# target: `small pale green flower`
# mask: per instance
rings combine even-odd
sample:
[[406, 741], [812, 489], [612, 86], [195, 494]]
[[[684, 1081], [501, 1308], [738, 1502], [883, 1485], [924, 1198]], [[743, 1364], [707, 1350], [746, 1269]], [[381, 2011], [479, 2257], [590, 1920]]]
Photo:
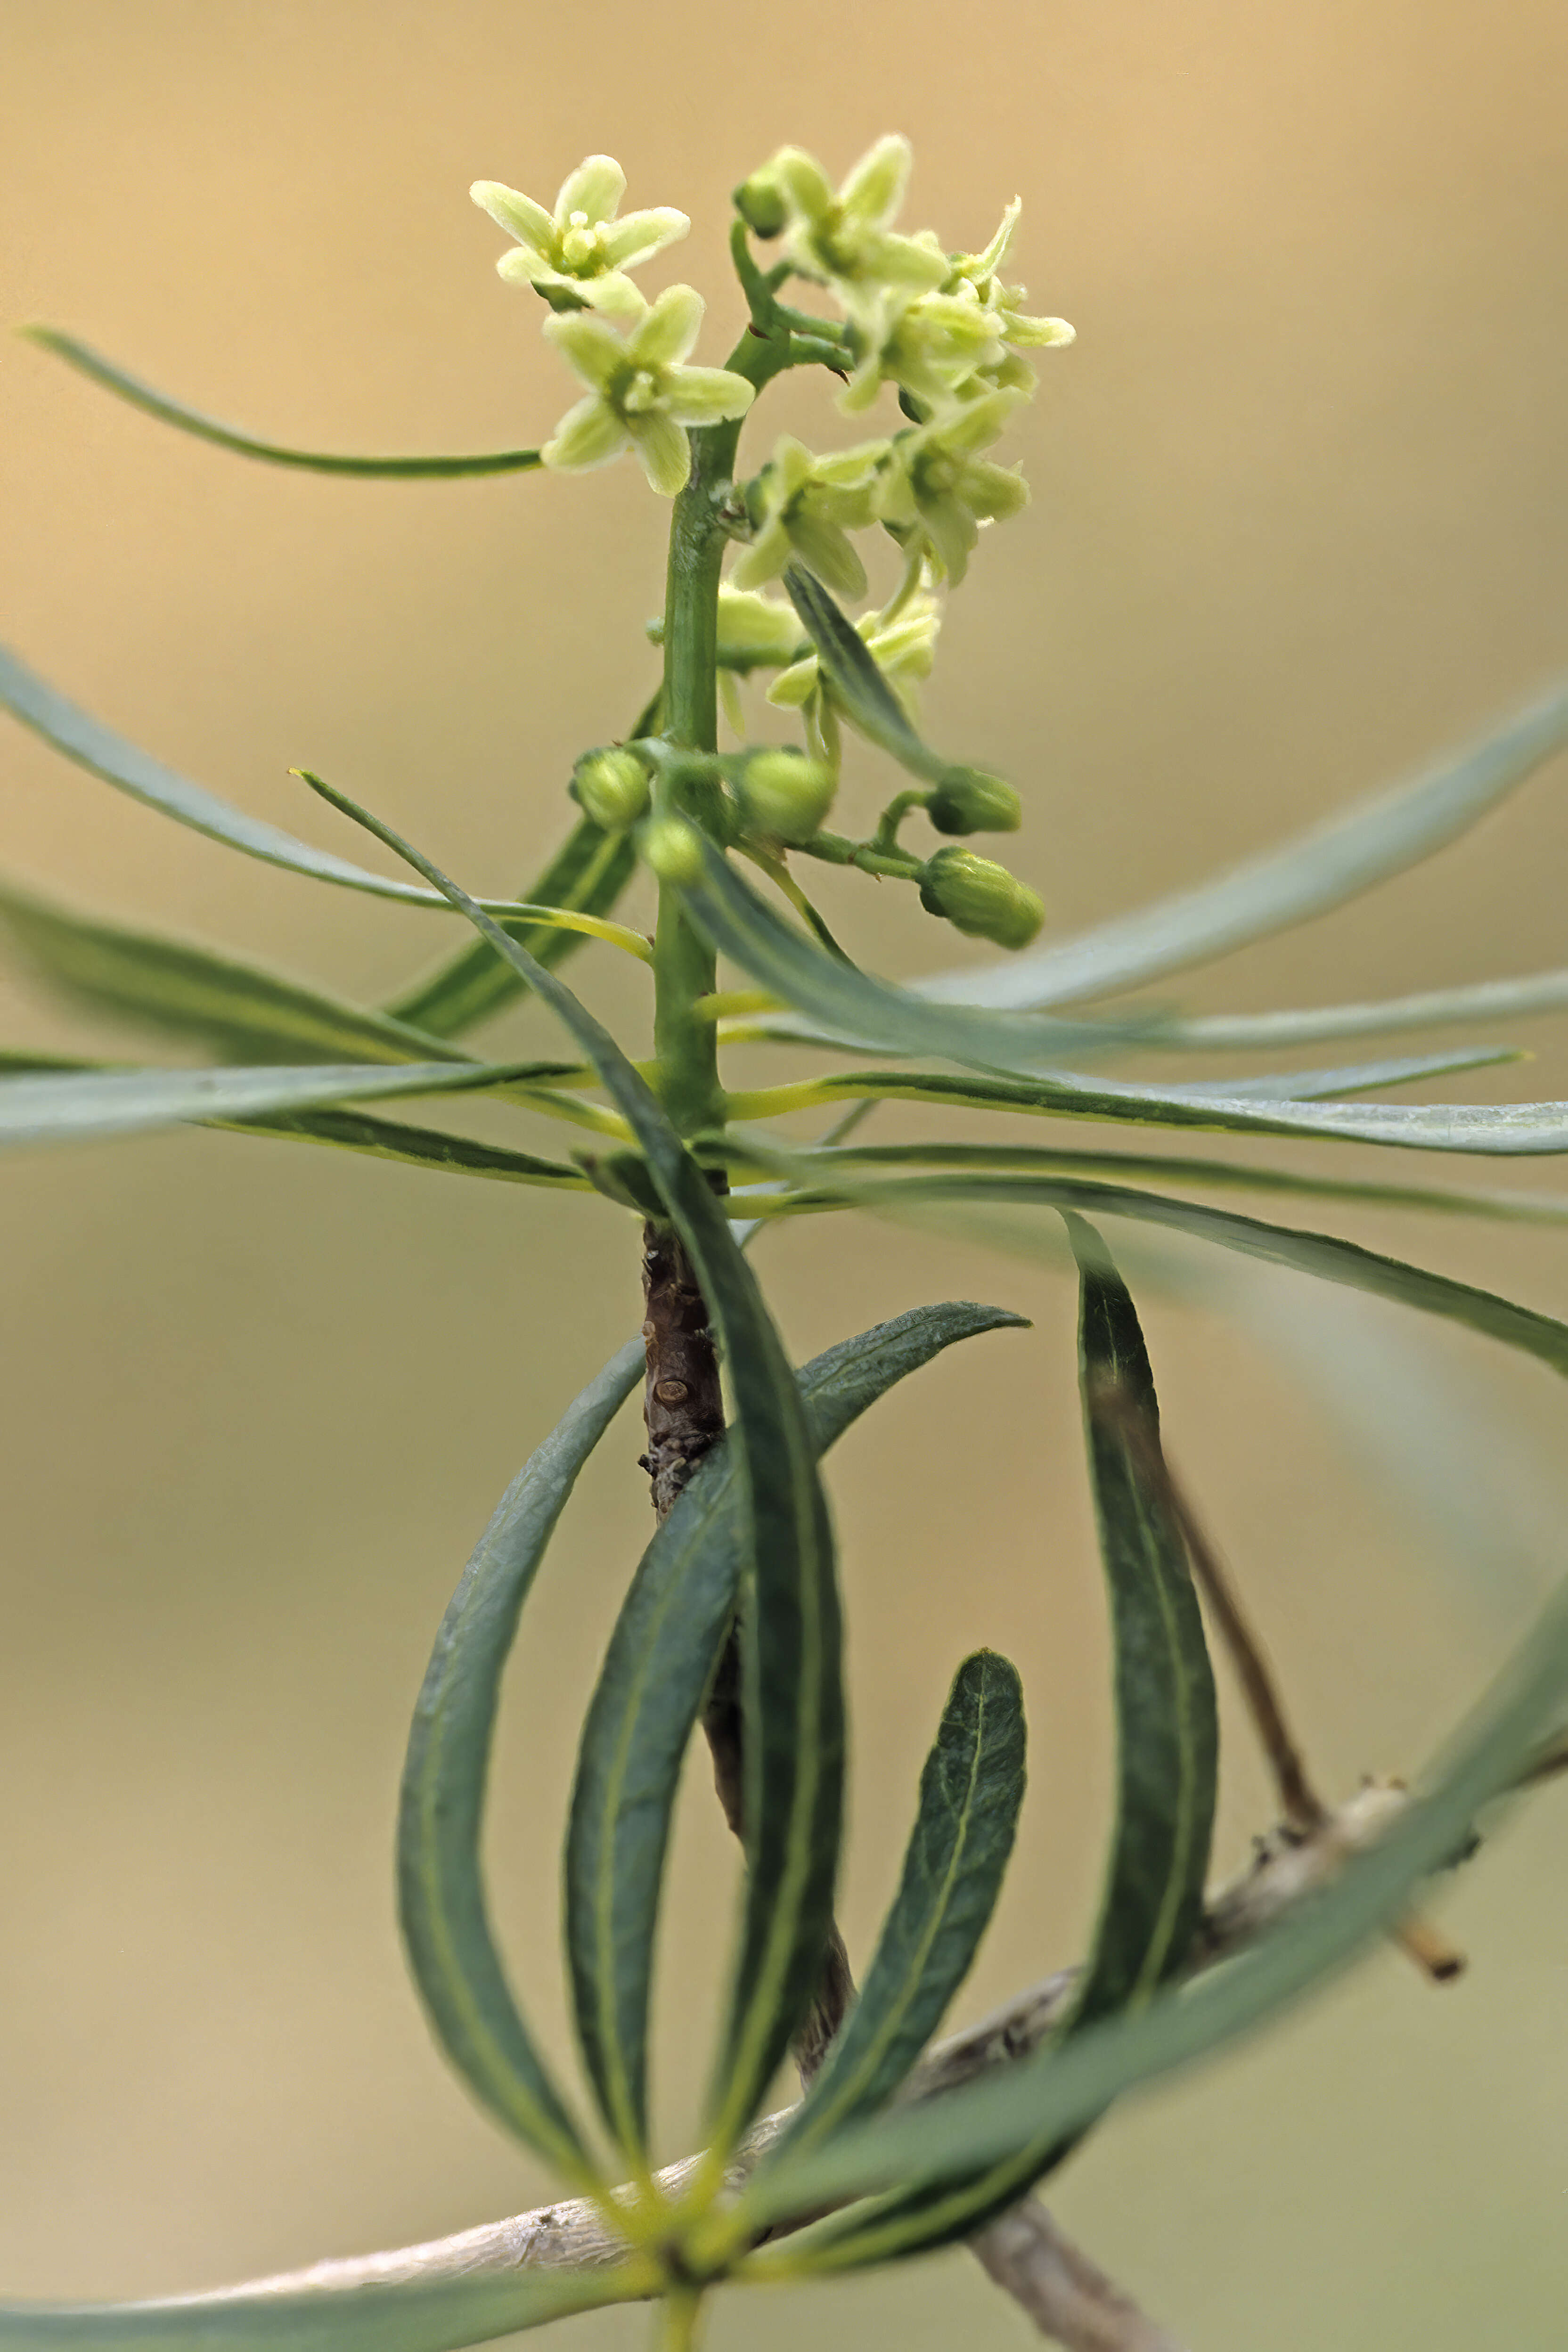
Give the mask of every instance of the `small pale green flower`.
[[662, 496], [675, 496], [689, 478], [690, 449], [686, 430], [743, 415], [755, 394], [752, 383], [730, 371], [685, 365], [700, 331], [705, 306], [693, 288], [679, 285], [665, 289], [623, 340], [604, 321], [584, 311], [550, 317], [542, 331], [590, 388], [589, 394], [566, 414], [542, 451], [542, 464], [558, 471], [583, 471], [605, 465], [633, 446], [651, 487]]
[[976, 300], [994, 322], [1002, 341], [1016, 350], [1061, 346], [1075, 341], [1076, 330], [1063, 319], [1026, 315], [1020, 307], [1026, 299], [1026, 288], [1003, 285], [999, 273], [1008, 255], [1021, 213], [1021, 200], [1015, 198], [1005, 210], [999, 228], [985, 248], [976, 253], [952, 256], [952, 275], [942, 289], [944, 294]]
[[784, 147], [749, 184], [776, 195], [784, 218], [784, 255], [800, 275], [827, 286], [863, 331], [878, 332], [889, 289], [932, 290], [943, 283], [952, 266], [933, 235], [898, 235], [889, 228], [904, 195], [913, 157], [910, 142], [892, 135], [879, 141], [858, 163], [836, 194], [817, 162], [799, 148]]
[[541, 292], [563, 294], [626, 321], [636, 320], [644, 307], [643, 298], [626, 273], [689, 234], [689, 216], [670, 208], [653, 208], [615, 217], [626, 185], [625, 173], [612, 157], [595, 155], [588, 157], [563, 184], [552, 213], [521, 193], [495, 181], [477, 181], [470, 189], [471, 199], [517, 241], [518, 250], [502, 256], [497, 270], [510, 283], [529, 283]]
[[910, 393], [926, 410], [943, 413], [972, 390], [986, 389], [990, 372], [1005, 367], [1010, 355], [998, 320], [967, 286], [962, 293], [927, 293], [887, 303], [879, 341], [861, 336], [863, 353], [838, 404], [845, 414], [858, 414], [872, 405], [884, 381], [893, 383]]
[[[788, 665], [800, 648], [805, 632], [793, 606], [782, 599], [734, 588], [728, 581], [719, 587], [717, 612], [717, 657], [721, 670], [745, 675], [757, 668], [781, 668]], [[647, 635], [652, 643], [661, 646], [666, 639], [663, 615], [647, 625]]]
[[946, 416], [894, 439], [891, 461], [878, 479], [878, 514], [908, 544], [917, 532], [952, 583], [962, 582], [982, 522], [1016, 516], [1028, 501], [1028, 488], [1019, 472], [981, 457], [979, 453], [996, 440], [1027, 394], [1018, 388], [991, 391]]
[[[862, 617], [854, 625], [881, 671], [906, 709], [912, 709], [910, 691], [914, 684], [931, 675], [942, 615], [938, 600], [923, 592], [915, 593], [894, 619], [886, 622], [877, 614]], [[804, 707], [820, 693], [832, 697], [832, 688], [822, 680], [815, 652], [792, 665], [776, 678], [766, 695], [770, 702], [782, 707]]]
[[847, 530], [868, 527], [875, 519], [873, 494], [877, 468], [888, 454], [889, 442], [880, 441], [816, 457], [797, 440], [784, 435], [754, 487], [755, 532], [731, 569], [734, 585], [748, 590], [781, 575], [796, 557], [827, 587], [853, 600], [867, 593], [867, 574]]

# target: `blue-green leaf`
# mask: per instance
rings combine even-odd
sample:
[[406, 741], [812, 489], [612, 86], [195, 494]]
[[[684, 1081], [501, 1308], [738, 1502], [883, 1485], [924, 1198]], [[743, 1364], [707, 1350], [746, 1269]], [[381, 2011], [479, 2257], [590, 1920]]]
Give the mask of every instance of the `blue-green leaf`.
[[339, 2289], [223, 2291], [164, 2300], [94, 2305], [47, 2304], [0, 2305], [0, 2347], [6, 2352], [444, 2352], [535, 2327], [574, 2313], [645, 2297], [654, 2291], [646, 2264], [627, 2264], [574, 2273], [513, 2269]]
[[997, 1900], [1012, 1846], [1025, 1784], [1025, 1731], [1021, 1684], [1008, 1660], [983, 1650], [961, 1664], [921, 1777], [917, 1817], [905, 1853], [900, 1881], [861, 1990], [805, 2100], [777, 2146], [781, 2150], [816, 2144], [852, 2118], [881, 2105], [906, 2076], [966, 1976]]
[[479, 1849], [501, 1672], [515, 1638], [521, 1612], [552, 1534], [581, 1467], [637, 1381], [644, 1357], [636, 1340], [621, 1349], [588, 1386], [507, 1490], [468, 1563], [443, 1618], [415, 1712], [403, 1781], [397, 1842], [400, 1916], [412, 1971], [434, 2030], [451, 2062], [479, 2099], [518, 2136], [580, 2183], [600, 2178], [511, 1996], [489, 1923]]
[[534, 470], [542, 463], [538, 448], [447, 456], [364, 457], [300, 450], [247, 435], [161, 393], [70, 335], [44, 324], [31, 324], [19, 331], [26, 339], [66, 362], [78, 372], [143, 412], [186, 433], [242, 456], [289, 467], [343, 476], [401, 478], [449, 478]]
[[785, 1355], [754, 1279], [701, 1168], [686, 1150], [651, 1091], [610, 1035], [570, 992], [409, 844], [327, 786], [322, 795], [373, 832], [440, 890], [560, 1015], [595, 1066], [609, 1097], [626, 1120], [693, 1265], [717, 1327], [736, 1407], [732, 1438], [742, 1470], [752, 1575], [745, 1624], [746, 1904], [735, 1981], [711, 2105], [714, 2145], [721, 2148], [743, 2128], [815, 1992], [828, 1935], [842, 1815], [844, 1718], [840, 1660], [840, 1617], [831, 1528], [805, 1412]]
[[595, 1189], [579, 1168], [510, 1149], [482, 1144], [467, 1139], [358, 1113], [325, 1110], [274, 1119], [208, 1121], [210, 1125], [258, 1137], [312, 1143], [364, 1154], [403, 1165], [487, 1179], [586, 1192]]
[[189, 1121], [246, 1121], [270, 1115], [298, 1113], [349, 1101], [463, 1091], [492, 1087], [537, 1073], [538, 1064], [461, 1065], [442, 1062], [375, 1068], [357, 1065], [68, 1071], [0, 1078], [0, 1150], [79, 1141], [144, 1132]]
[[820, 675], [829, 682], [839, 705], [857, 730], [910, 772], [933, 784], [942, 782], [952, 765], [923, 742], [859, 634], [826, 588], [800, 563], [791, 563], [784, 574], [784, 589], [817, 653]]
[[[684, 1753], [734, 1611], [745, 1539], [739, 1467], [726, 1442], [707, 1456], [646, 1551], [619, 1615], [586, 1717], [574, 1791], [565, 1861], [566, 1927], [580, 2042], [602, 2109], [625, 2146], [640, 2150], [645, 2134], [648, 1991], [668, 1826]], [[814, 1444], [823, 1453], [886, 1391], [954, 1341], [991, 1329], [1021, 1325], [1023, 1319], [1005, 1310], [960, 1302], [910, 1311], [833, 1348], [805, 1366], [799, 1376]]]
[[387, 1063], [471, 1059], [395, 1017], [359, 1007], [216, 950], [68, 911], [10, 887], [0, 886], [0, 921], [43, 978], [73, 1002], [184, 1039], [198, 1038], [229, 1058], [264, 1061], [358, 1060]]
[[1372, 799], [1214, 880], [997, 966], [935, 975], [917, 984], [918, 992], [945, 1003], [1017, 1009], [1055, 1005], [1104, 996], [1218, 957], [1338, 906], [1426, 858], [1465, 832], [1568, 741], [1568, 684], [1517, 710], [1474, 744], [1406, 784]]
[[1243, 1014], [1205, 1014], [1174, 1019], [1161, 1032], [1161, 1048], [1210, 1051], [1261, 1051], [1426, 1026], [1531, 1017], [1568, 1009], [1568, 970], [1556, 970], [1514, 979], [1485, 982], [1412, 993], [1384, 1000]]

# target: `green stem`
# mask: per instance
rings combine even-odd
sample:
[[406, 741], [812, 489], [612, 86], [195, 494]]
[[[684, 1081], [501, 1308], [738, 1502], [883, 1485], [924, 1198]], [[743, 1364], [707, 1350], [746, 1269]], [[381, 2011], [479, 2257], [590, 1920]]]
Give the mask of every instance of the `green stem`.
[[670, 2288], [661, 2299], [658, 2308], [655, 2340], [658, 2352], [691, 2352], [697, 2342], [699, 2320], [702, 2299], [701, 2290], [678, 2286]]

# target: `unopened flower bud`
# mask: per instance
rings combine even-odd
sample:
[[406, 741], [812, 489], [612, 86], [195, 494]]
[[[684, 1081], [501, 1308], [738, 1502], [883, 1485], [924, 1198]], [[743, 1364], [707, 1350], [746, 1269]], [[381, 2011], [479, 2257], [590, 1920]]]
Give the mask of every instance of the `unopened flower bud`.
[[1044, 906], [1037, 895], [1000, 865], [957, 846], [940, 849], [924, 866], [920, 877], [920, 897], [926, 910], [947, 919], [964, 935], [982, 938], [1008, 950], [1023, 949], [1037, 935], [1044, 919]]
[[798, 845], [810, 840], [818, 831], [833, 803], [837, 781], [827, 768], [791, 749], [759, 751], [747, 761], [738, 778], [737, 795], [748, 829], [779, 842]]
[[933, 827], [945, 835], [966, 835], [980, 832], [1010, 832], [1018, 829], [1022, 819], [1022, 803], [1016, 790], [1002, 779], [973, 768], [954, 767], [946, 772], [927, 803], [926, 813]]
[[640, 820], [649, 806], [648, 773], [643, 761], [632, 751], [611, 747], [585, 753], [576, 763], [572, 792], [587, 816], [607, 833], [625, 832]]
[[765, 169], [753, 174], [733, 192], [733, 202], [737, 211], [752, 233], [762, 239], [772, 239], [782, 233], [789, 219], [789, 207], [776, 179]]
[[678, 817], [662, 817], [644, 826], [638, 844], [643, 860], [659, 880], [682, 887], [699, 882], [704, 870], [700, 839], [695, 827]]

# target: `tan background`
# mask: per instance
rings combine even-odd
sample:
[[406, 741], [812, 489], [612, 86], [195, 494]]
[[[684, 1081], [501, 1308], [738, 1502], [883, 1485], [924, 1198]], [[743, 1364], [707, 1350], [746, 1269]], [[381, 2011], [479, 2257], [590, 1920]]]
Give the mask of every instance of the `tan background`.
[[[320, 446], [486, 446], [537, 437], [567, 395], [463, 190], [480, 173], [543, 194], [590, 148], [621, 156], [637, 202], [679, 203], [700, 223], [678, 268], [711, 295], [710, 361], [734, 323], [721, 260], [725, 191], [785, 137], [841, 169], [886, 127], [917, 141], [916, 217], [974, 245], [1016, 188], [1031, 295], [1080, 328], [1023, 429], [1037, 504], [984, 553], [952, 622], [932, 730], [1029, 785], [1019, 862], [1073, 925], [1277, 836], [1442, 746], [1551, 676], [1563, 646], [1563, 12], [1554, 0], [1372, 0], [1259, 9], [1226, 0], [600, 7], [8, 0], [1, 146], [6, 216], [1, 313], [57, 320], [215, 412]], [[0, 2282], [16, 2294], [153, 2294], [441, 2231], [530, 2201], [543, 2187], [447, 2082], [405, 1985], [390, 1919], [388, 1843], [403, 1727], [439, 1606], [501, 1485], [634, 1315], [630, 1236], [595, 1206], [194, 1134], [12, 1165], [4, 1178], [5, 1625], [0, 1813]], [[371, 798], [470, 880], [513, 883], [561, 826], [569, 756], [623, 725], [648, 680], [662, 518], [634, 473], [433, 488], [275, 476], [163, 433], [17, 345], [3, 352], [6, 634], [88, 706], [258, 813], [356, 853], [285, 775], [304, 760]], [[1562, 1801], [1500, 1838], [1445, 1908], [1476, 1966], [1443, 1996], [1382, 1956], [1267, 2045], [1120, 2115], [1058, 2185], [1064, 2218], [1202, 2352], [1560, 2345], [1568, 2284], [1568, 1906]], [[972, 2011], [1082, 1946], [1107, 1793], [1103, 1647], [1071, 1392], [1068, 1292], [1048, 1275], [850, 1225], [768, 1244], [779, 1311], [800, 1353], [919, 1298], [969, 1293], [1019, 1302], [1039, 1320], [927, 1372], [846, 1446], [838, 1466], [858, 1728], [847, 1924], [865, 1953], [947, 1674], [977, 1640], [1009, 1649], [1029, 1677], [1035, 1764], [1018, 1872], [969, 2000]], [[1223, 1323], [1162, 1306], [1150, 1316], [1173, 1437], [1264, 1618], [1327, 1778], [1417, 1763], [1524, 1617], [1529, 1596], [1435, 1570], [1300, 1392]], [[0, 777], [7, 868], [110, 911], [189, 926], [369, 997], [419, 964], [437, 926], [273, 874], [158, 822], [8, 731]], [[1562, 766], [1458, 855], [1194, 986], [1196, 1003], [1300, 1003], [1563, 961]], [[644, 1520], [629, 1422], [593, 1469], [539, 1596], [508, 1699], [493, 1837], [498, 1895], [536, 2015], [555, 2028], [554, 1862], [574, 1720]], [[715, 2347], [1018, 2344], [1022, 2324], [957, 2254], [890, 2278], [720, 2308]], [[683, 1814], [661, 2044], [672, 2147], [708, 2022], [730, 1861], [700, 1787]], [[1342, 1229], [1563, 1310], [1568, 1243], [1361, 1217]], [[1400, 1339], [1552, 1449], [1562, 1404], [1546, 1381], [1401, 1325]], [[906, 971], [952, 951], [902, 898], [860, 889], [836, 899], [868, 959]], [[1543, 1030], [1536, 1065], [1449, 1089], [1568, 1095], [1568, 1063]], [[1238, 1735], [1224, 1825], [1232, 1862], [1267, 1802]], [[0, 1034], [86, 1037], [7, 976]], [[595, 1001], [637, 1018], [637, 986], [582, 962]], [[639, 2341], [637, 2316], [576, 2322], [584, 2347]]]

